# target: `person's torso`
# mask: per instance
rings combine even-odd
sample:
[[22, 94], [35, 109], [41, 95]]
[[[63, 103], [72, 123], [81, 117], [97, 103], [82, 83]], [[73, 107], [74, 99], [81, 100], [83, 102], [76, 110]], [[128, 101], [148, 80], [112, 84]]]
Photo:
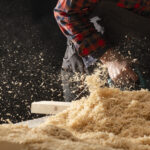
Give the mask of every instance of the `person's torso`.
[[[133, 10], [135, 3], [131, 5], [128, 5], [125, 9], [118, 7], [117, 3], [113, 3], [117, 1], [111, 0], [104, 0], [100, 2], [102, 3], [98, 3], [97, 7], [93, 13], [93, 16], [98, 16], [100, 17], [102, 21], [101, 22], [105, 30], [104, 35], [105, 33], [107, 43], [111, 43], [116, 49], [116, 50], [121, 51], [125, 55], [134, 59], [135, 60], [137, 59], [139, 63], [140, 68], [143, 68], [147, 74], [146, 76], [149, 76], [150, 72], [149, 73], [150, 68], [150, 64], [149, 60], [150, 56], [150, 19], [146, 17], [143, 17], [143, 15], [139, 15], [139, 11], [138, 13], [132, 13], [136, 11], [133, 11]], [[132, 0], [134, 2], [138, 0]], [[147, 2], [150, 1], [150, 0], [147, 0]]]

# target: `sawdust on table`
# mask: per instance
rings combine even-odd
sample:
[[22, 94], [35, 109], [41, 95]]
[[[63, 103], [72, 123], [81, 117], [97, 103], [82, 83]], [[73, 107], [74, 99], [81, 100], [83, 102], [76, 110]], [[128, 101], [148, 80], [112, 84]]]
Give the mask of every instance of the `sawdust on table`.
[[55, 116], [51, 117], [43, 124], [38, 127], [34, 128], [28, 128], [27, 126], [17, 125], [9, 124], [11, 125], [0, 125], [0, 148], [3, 150], [57, 150], [67, 150], [65, 149], [74, 150], [140, 150], [150, 150], [150, 92], [146, 90], [136, 91], [120, 91], [119, 89], [103, 88], [99, 88], [100, 83], [96, 75], [91, 76], [87, 77], [87, 84], [91, 94], [87, 97], [83, 97], [81, 100], [73, 102], [69, 108], [61, 113]]

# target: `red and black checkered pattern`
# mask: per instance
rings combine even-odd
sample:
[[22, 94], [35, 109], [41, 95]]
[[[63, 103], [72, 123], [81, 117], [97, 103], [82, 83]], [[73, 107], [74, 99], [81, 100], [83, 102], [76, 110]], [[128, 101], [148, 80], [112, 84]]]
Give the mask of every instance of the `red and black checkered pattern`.
[[[86, 56], [91, 53], [104, 48], [106, 47], [106, 42], [95, 29], [89, 18], [89, 14], [94, 10], [96, 6], [101, 0], [59, 0], [54, 10], [54, 14], [60, 28], [67, 38], [71, 39], [79, 53], [80, 56]], [[115, 2], [117, 6], [131, 10], [137, 13], [148, 12], [150, 12], [150, 0], [121, 0], [115, 1], [117, 0], [111, 0]]]

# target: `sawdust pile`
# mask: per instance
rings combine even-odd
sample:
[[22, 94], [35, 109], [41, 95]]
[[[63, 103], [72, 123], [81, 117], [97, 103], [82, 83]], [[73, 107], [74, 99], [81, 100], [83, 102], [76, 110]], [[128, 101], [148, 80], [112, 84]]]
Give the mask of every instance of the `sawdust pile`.
[[[26, 126], [8, 125], [0, 125], [0, 146], [4, 150], [11, 148], [11, 150], [57, 150], [55, 149], [62, 150], [66, 149], [73, 150], [77, 149], [80, 150], [150, 150], [150, 92], [145, 90], [137, 91], [121, 91], [117, 89], [99, 88], [99, 80], [97, 80], [97, 76], [91, 76], [87, 78], [87, 82], [90, 90], [90, 94], [89, 96], [78, 101], [72, 103], [70, 108], [59, 114], [55, 116], [51, 117], [43, 124], [39, 127], [30, 129]], [[8, 148], [7, 149], [6, 145], [11, 147]]]

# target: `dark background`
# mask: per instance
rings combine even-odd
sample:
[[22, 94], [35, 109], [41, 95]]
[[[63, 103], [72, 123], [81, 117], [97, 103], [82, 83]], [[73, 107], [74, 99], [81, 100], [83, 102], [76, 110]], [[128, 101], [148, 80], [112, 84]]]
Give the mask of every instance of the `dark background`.
[[55, 100], [59, 101], [63, 100], [62, 95], [61, 83], [60, 78], [60, 70], [61, 64], [65, 49], [65, 42], [66, 40], [59, 29], [57, 24], [53, 16], [53, 10], [58, 0], [0, 0], [0, 123], [8, 123], [9, 121], [14, 123], [34, 118], [40, 117], [40, 115], [31, 114], [30, 109], [31, 104], [33, 101], [50, 100]]

